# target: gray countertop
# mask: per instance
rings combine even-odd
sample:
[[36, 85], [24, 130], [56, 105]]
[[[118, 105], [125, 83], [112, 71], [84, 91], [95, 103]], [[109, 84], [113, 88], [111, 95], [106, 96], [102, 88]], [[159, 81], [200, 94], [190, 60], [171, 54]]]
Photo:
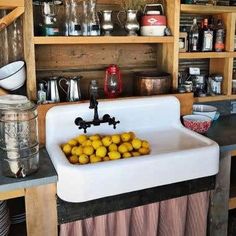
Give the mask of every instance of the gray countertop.
[[39, 170], [35, 173], [24, 178], [19, 178], [19, 179], [7, 177], [3, 176], [0, 167], [0, 192], [10, 191], [13, 190], [23, 188], [28, 188], [37, 186], [42, 185], [44, 185], [57, 182], [57, 174], [47, 152], [45, 148], [41, 148], [39, 152]]
[[207, 137], [213, 140], [219, 144], [221, 152], [222, 151], [229, 151], [236, 150], [236, 115], [230, 115], [228, 116], [220, 116], [218, 120], [213, 122], [212, 126], [210, 128], [206, 134]]

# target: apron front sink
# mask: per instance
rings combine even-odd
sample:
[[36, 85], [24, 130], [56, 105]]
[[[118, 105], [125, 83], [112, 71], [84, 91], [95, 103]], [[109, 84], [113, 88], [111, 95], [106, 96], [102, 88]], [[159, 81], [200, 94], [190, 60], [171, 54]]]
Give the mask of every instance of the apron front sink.
[[83, 133], [74, 123], [75, 118], [79, 116], [88, 121], [93, 119], [93, 111], [89, 109], [89, 103], [56, 106], [50, 109], [46, 116], [46, 147], [52, 161], [58, 174], [57, 193], [61, 199], [70, 202], [82, 202], [115, 195], [194, 179], [210, 176], [217, 174], [219, 166], [219, 146], [213, 141], [199, 134], [185, 128], [180, 121], [180, 104], [177, 98], [173, 96], [167, 96], [163, 97], [152, 97], [106, 101], [99, 102], [99, 116], [101, 117], [105, 114], [109, 114], [121, 122], [115, 130], [107, 124], [102, 124], [99, 126], [93, 126], [87, 130], [89, 135], [98, 133], [108, 135], [130, 131], [134, 131], [139, 138], [148, 140], [151, 147], [151, 153], [148, 155], [117, 160], [84, 165], [71, 165], [60, 148], [61, 144]]

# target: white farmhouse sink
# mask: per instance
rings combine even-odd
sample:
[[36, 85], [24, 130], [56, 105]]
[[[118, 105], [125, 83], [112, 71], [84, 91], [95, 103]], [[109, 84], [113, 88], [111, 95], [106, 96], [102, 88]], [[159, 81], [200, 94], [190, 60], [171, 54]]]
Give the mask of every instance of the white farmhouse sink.
[[215, 142], [201, 135], [191, 131], [182, 126], [180, 119], [180, 106], [179, 101], [175, 97], [169, 96], [165, 97], [153, 97], [130, 99], [125, 99], [99, 102], [99, 113], [100, 117], [107, 113], [121, 121], [116, 130], [107, 124], [89, 128], [88, 135], [99, 133], [106, 134], [120, 133], [126, 131], [134, 131], [138, 137], [149, 140], [152, 149], [150, 155], [112, 161], [83, 165], [73, 165], [68, 162], [59, 145], [82, 133], [74, 123], [75, 118], [79, 116], [88, 121], [93, 119], [93, 110], [89, 110], [89, 103], [57, 106], [50, 109], [46, 116], [46, 148], [55, 167], [58, 174], [57, 193], [60, 198], [69, 202], [82, 202], [143, 189], [209, 176], [217, 174], [219, 165], [219, 147]]

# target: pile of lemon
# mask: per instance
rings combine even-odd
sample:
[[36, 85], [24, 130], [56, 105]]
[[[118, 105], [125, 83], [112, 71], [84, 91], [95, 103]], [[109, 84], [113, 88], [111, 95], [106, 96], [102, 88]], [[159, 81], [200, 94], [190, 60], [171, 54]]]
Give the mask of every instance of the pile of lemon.
[[98, 134], [89, 136], [85, 135], [80, 135], [77, 137], [70, 140], [66, 143], [61, 145], [62, 150], [65, 154], [70, 162], [70, 163], [75, 164], [83, 164], [94, 163], [104, 161], [115, 160], [123, 158], [128, 158], [142, 155], [146, 155], [150, 153], [150, 146], [148, 141], [137, 138], [134, 132], [124, 132], [126, 133], [102, 136]]

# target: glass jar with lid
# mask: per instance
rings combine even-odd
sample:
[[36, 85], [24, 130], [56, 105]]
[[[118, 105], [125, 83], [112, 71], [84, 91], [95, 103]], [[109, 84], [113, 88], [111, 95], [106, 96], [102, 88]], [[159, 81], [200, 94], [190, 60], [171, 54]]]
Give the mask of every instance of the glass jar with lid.
[[19, 177], [24, 177], [34, 172], [38, 169], [39, 165], [39, 153], [38, 130], [37, 112], [36, 105], [27, 99], [27, 97], [18, 95], [6, 95], [0, 97], [0, 148], [2, 165], [3, 169], [2, 170], [4, 175], [18, 178]]

